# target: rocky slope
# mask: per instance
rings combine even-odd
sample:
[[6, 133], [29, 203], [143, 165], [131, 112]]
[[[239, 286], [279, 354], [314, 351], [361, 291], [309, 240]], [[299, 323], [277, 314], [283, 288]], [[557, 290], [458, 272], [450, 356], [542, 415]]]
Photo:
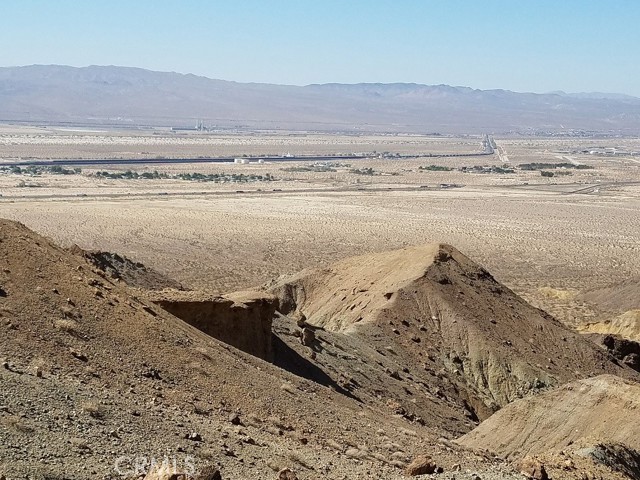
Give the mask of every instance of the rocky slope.
[[427, 245], [343, 260], [326, 269], [303, 272], [293, 277], [282, 279], [269, 286], [268, 290], [280, 298], [282, 312], [294, 316], [304, 315], [309, 324], [325, 330], [361, 338], [400, 365], [422, 365], [421, 372], [410, 372], [430, 385], [441, 384], [434, 377], [444, 378], [454, 386], [459, 398], [464, 398], [473, 414], [482, 419], [517, 398], [571, 381], [605, 373], [634, 376], [630, 369], [617, 366], [606, 353], [587, 339], [568, 329], [544, 312], [533, 307], [498, 282], [484, 269], [449, 245]]
[[71, 252], [77, 255], [83, 256], [87, 261], [113, 279], [123, 281], [129, 286], [152, 290], [173, 289], [182, 290], [183, 286], [178, 282], [161, 273], [142, 264], [120, 255], [116, 253], [100, 251], [90, 251], [84, 250], [77, 246], [71, 247]]
[[635, 341], [640, 341], [640, 309], [634, 309], [620, 314], [612, 313], [605, 313], [600, 321], [586, 323], [579, 328], [584, 332], [604, 334], [610, 334], [617, 335], [623, 338]]
[[[193, 292], [151, 293], [130, 286], [81, 257], [57, 246], [16, 222], [0, 221], [0, 478], [138, 478], [155, 462], [175, 462], [179, 471], [218, 469], [224, 479], [278, 478], [282, 468], [290, 468], [300, 480], [315, 478], [342, 479], [402, 478], [411, 460], [425, 454], [436, 471], [432, 478], [502, 480], [519, 478], [516, 467], [490, 455], [449, 440], [473, 429], [481, 419], [513, 398], [576, 378], [609, 371], [632, 378], [634, 371], [615, 364], [605, 352], [528, 305], [492, 279], [488, 273], [449, 246], [418, 247], [384, 255], [346, 260], [322, 272], [309, 272], [272, 286], [272, 295], [261, 292], [231, 294], [219, 299], [192, 297]], [[269, 312], [274, 312], [270, 354], [254, 356], [212, 336], [218, 336], [249, 350], [251, 337], [265, 342]], [[589, 460], [567, 476], [602, 468]], [[159, 296], [176, 303], [164, 306], [185, 318], [186, 322], [161, 308]], [[602, 478], [622, 478], [610, 470]]]
[[[447, 470], [458, 460], [453, 448], [438, 442], [436, 435], [427, 429], [355, 401], [327, 387], [298, 377], [212, 338], [134, 294], [138, 292], [92, 268], [87, 262], [15, 223], [0, 220], [0, 392], [0, 474], [10, 478], [122, 478], [115, 469], [119, 466], [130, 474], [138, 459], [171, 457], [183, 466], [188, 460], [199, 466], [212, 465], [220, 469], [225, 479], [270, 478], [282, 467], [291, 467], [299, 477], [352, 478], [400, 478], [402, 469], [415, 453], [429, 450]], [[463, 468], [490, 468], [492, 461], [471, 459]]]

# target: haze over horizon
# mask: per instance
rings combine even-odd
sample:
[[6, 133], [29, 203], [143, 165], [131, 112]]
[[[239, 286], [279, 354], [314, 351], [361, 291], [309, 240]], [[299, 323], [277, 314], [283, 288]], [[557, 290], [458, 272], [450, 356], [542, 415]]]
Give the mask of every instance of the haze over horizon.
[[608, 3], [568, 1], [510, 2], [502, 0], [446, 2], [403, 1], [399, 3], [355, 1], [344, 4], [333, 0], [321, 3], [282, 1], [267, 4], [259, 1], [209, 3], [197, 0], [175, 3], [146, 1], [77, 2], [67, 0], [51, 3], [39, 0], [3, 1], [0, 19], [0, 41], [13, 47], [0, 52], [0, 66], [55, 64], [76, 66], [115, 65], [184, 73], [231, 81], [299, 85], [326, 83], [404, 83], [461, 85], [477, 89], [503, 89], [518, 92], [602, 92], [640, 96], [640, 87], [635, 80], [640, 73], [640, 53], [632, 47], [639, 44], [640, 4], [624, 1]]

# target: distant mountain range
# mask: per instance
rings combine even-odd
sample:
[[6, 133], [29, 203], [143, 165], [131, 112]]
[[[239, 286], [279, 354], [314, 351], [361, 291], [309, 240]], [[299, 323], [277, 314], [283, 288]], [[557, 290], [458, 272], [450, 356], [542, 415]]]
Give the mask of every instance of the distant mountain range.
[[80, 68], [52, 65], [0, 68], [0, 122], [64, 123], [87, 125], [110, 125], [193, 126], [200, 119], [209, 127], [309, 130], [359, 132], [469, 133], [488, 132], [553, 132], [571, 130], [603, 131], [636, 134], [640, 133], [640, 98], [616, 94], [588, 93], [570, 94], [559, 92], [544, 94], [520, 93], [504, 90], [478, 90], [466, 87], [396, 83], [327, 84], [300, 86], [231, 82], [187, 74], [160, 72], [128, 67], [94, 66]]

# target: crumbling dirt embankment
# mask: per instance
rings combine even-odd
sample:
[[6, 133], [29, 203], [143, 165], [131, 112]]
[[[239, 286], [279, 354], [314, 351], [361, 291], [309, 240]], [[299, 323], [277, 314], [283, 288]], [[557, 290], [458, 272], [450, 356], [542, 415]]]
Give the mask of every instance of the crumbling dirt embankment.
[[239, 292], [222, 297], [209, 297], [193, 292], [166, 291], [152, 294], [151, 300], [165, 310], [207, 334], [221, 341], [262, 359], [273, 362], [272, 330], [272, 320], [278, 305], [277, 299], [273, 296], [243, 292]]

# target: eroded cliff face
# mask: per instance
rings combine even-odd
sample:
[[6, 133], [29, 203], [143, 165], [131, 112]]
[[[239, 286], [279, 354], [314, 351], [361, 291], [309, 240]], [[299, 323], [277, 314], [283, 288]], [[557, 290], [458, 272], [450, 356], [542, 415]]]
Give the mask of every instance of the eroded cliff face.
[[207, 297], [190, 292], [161, 292], [152, 300], [160, 307], [205, 333], [221, 341], [269, 362], [273, 362], [272, 327], [272, 320], [278, 305], [277, 299], [269, 295], [240, 292], [222, 297]]

